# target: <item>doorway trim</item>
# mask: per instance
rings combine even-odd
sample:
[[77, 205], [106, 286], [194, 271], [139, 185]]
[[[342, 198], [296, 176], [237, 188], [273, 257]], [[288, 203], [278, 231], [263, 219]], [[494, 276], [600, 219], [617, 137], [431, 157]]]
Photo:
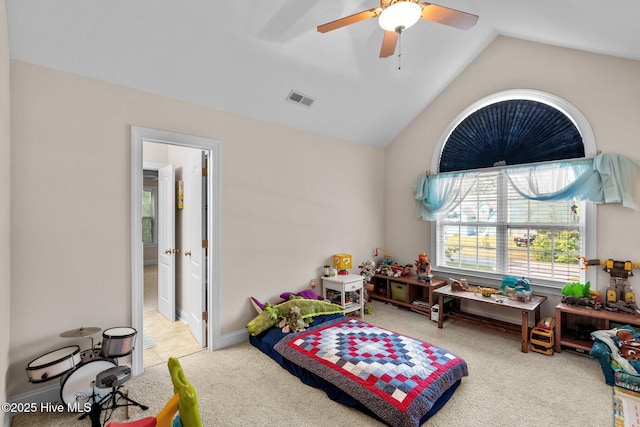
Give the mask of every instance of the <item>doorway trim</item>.
[[[220, 289], [220, 163], [220, 141], [214, 139], [131, 125], [131, 266], [132, 296], [131, 301], [132, 325], [138, 332], [138, 340], [143, 333], [143, 322], [144, 282], [143, 273], [144, 263], [143, 259], [142, 226], [140, 219], [142, 215], [143, 163], [143, 142], [151, 142], [200, 149], [208, 153], [207, 166], [207, 237], [208, 243], [207, 266], [207, 308], [208, 316], [207, 339], [207, 349], [212, 350], [220, 348], [221, 334], [219, 301]], [[132, 356], [132, 372], [135, 377], [143, 372], [143, 351], [133, 351]]]

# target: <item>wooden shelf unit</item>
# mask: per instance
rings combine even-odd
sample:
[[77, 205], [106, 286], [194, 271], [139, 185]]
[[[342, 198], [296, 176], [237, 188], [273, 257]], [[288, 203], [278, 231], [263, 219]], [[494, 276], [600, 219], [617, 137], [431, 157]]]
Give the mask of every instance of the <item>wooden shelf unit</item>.
[[[444, 298], [449, 297], [457, 300], [471, 302], [481, 304], [487, 306], [498, 306], [521, 312], [521, 324], [520, 328], [521, 338], [521, 351], [525, 353], [528, 352], [529, 338], [529, 314], [534, 313], [534, 324], [538, 323], [540, 319], [541, 304], [546, 300], [546, 296], [532, 295], [531, 300], [527, 301], [513, 300], [501, 295], [496, 295], [484, 296], [476, 292], [462, 291], [455, 291], [449, 286], [438, 288], [435, 292], [438, 296], [439, 304], [443, 304]], [[444, 313], [440, 312], [438, 319], [438, 328], [443, 328]], [[465, 313], [465, 316], [470, 316], [483, 319], [483, 322], [492, 321], [487, 318], [472, 315]], [[504, 324], [503, 322], [494, 321], [495, 325]]]
[[[432, 306], [438, 302], [433, 294], [433, 290], [441, 287], [447, 285], [447, 281], [442, 279], [432, 278], [430, 283], [424, 283], [418, 280], [417, 275], [396, 277], [390, 277], [385, 275], [375, 274], [371, 281], [374, 285], [374, 290], [369, 293], [369, 297], [373, 299], [398, 305], [429, 314]], [[408, 302], [397, 300], [392, 298], [391, 287], [392, 282], [406, 284], [407, 288]], [[428, 302], [429, 306], [428, 308], [412, 304], [416, 299], [422, 299]], [[384, 289], [384, 293], [380, 292]]]
[[556, 307], [555, 330], [555, 352], [561, 352], [563, 346], [587, 353], [591, 350], [593, 343], [592, 339], [579, 339], [571, 338], [567, 333], [570, 328], [578, 324], [587, 325], [600, 330], [612, 329], [611, 322], [623, 325], [629, 324], [631, 325], [640, 326], [640, 315], [630, 313], [618, 312], [614, 312], [606, 310], [596, 310], [592, 308], [559, 303]]

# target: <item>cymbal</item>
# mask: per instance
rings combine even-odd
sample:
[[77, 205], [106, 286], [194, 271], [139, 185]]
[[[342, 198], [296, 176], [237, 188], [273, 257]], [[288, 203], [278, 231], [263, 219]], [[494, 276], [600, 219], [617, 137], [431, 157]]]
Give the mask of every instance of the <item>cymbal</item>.
[[94, 334], [101, 331], [101, 328], [97, 327], [81, 327], [76, 329], [66, 331], [60, 334], [60, 337], [72, 338], [75, 337], [86, 337]]

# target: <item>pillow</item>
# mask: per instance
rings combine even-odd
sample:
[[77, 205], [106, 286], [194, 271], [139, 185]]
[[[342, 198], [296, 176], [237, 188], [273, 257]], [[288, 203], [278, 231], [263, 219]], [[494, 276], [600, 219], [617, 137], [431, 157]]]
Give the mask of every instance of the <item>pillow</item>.
[[323, 300], [325, 299], [320, 296], [319, 297], [313, 289], [310, 289], [295, 293], [291, 292], [286, 292], [280, 295], [280, 297], [284, 299], [286, 302], [286, 300], [290, 300], [292, 296], [296, 296], [301, 297], [305, 299], [319, 300]]
[[[311, 289], [303, 291], [297, 293], [289, 292], [285, 292], [279, 296], [284, 300], [279, 303], [285, 302], [295, 297], [307, 299], [324, 300], [321, 296], [317, 295], [315, 291]], [[255, 310], [259, 314], [264, 310], [265, 304], [260, 301], [254, 297], [250, 297], [250, 301]]]
[[633, 362], [624, 357], [620, 351], [620, 341], [616, 336], [617, 332], [624, 329], [629, 330], [637, 340], [638, 335], [632, 326], [628, 325], [625, 325], [618, 328], [614, 328], [609, 330], [597, 330], [591, 333], [593, 339], [598, 340], [604, 344], [609, 348], [612, 360], [626, 372], [633, 375], [639, 375], [640, 362]]
[[[302, 318], [306, 320], [316, 316], [340, 313], [344, 313], [344, 307], [323, 301], [306, 299], [294, 299], [273, 306], [273, 310], [264, 310], [247, 324], [247, 329], [251, 336], [256, 336], [275, 325], [280, 318], [286, 318], [290, 311], [291, 307], [298, 306], [301, 312]], [[275, 319], [271, 312], [277, 312], [278, 317]]]

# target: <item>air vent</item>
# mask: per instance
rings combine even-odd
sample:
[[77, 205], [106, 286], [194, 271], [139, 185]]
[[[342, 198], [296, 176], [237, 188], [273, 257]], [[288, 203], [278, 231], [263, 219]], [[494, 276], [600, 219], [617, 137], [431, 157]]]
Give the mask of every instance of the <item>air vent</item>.
[[294, 103], [305, 106], [309, 109], [315, 101], [315, 100], [300, 93], [294, 90], [292, 90], [287, 97], [287, 100]]

